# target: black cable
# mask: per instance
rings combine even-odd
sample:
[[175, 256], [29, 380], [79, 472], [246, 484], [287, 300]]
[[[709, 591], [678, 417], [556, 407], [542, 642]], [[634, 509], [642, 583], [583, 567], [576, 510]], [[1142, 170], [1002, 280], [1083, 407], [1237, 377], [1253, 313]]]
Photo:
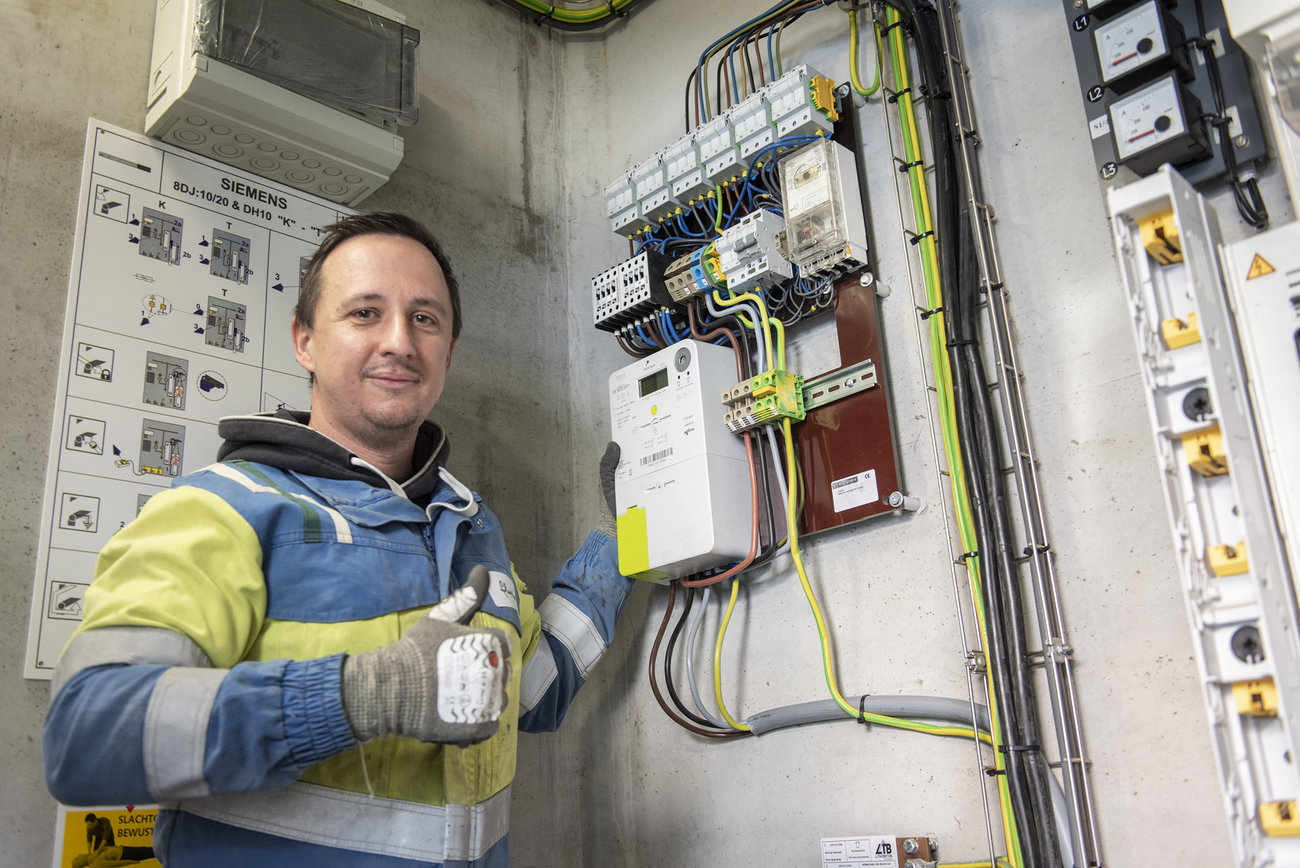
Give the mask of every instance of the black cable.
[[1217, 128], [1219, 143], [1225, 170], [1223, 178], [1229, 185], [1233, 192], [1236, 205], [1243, 220], [1256, 229], [1265, 229], [1269, 219], [1267, 209], [1258, 188], [1257, 178], [1252, 177], [1244, 181], [1240, 178], [1233, 141], [1230, 136], [1231, 118], [1227, 110], [1226, 99], [1223, 92], [1221, 73], [1214, 42], [1206, 36], [1206, 25], [1202, 0], [1196, 0], [1195, 5], [1199, 35], [1188, 41], [1196, 45], [1202, 56], [1209, 81], [1216, 114], [1206, 119], [1207, 126]]
[[[1036, 706], [1022, 676], [1027, 655], [1018, 652], [1023, 635], [1023, 612], [1017, 595], [1008, 596], [1008, 589], [1019, 581], [1012, 561], [1008, 572], [1006, 560], [1008, 522], [1001, 480], [1000, 454], [978, 342], [979, 275], [975, 258], [972, 216], [955, 167], [961, 143], [952, 111], [951, 86], [942, 47], [937, 11], [927, 0], [889, 0], [908, 20], [916, 47], [935, 164], [936, 209], [936, 253], [946, 298], [957, 434], [964, 458], [963, 467], [966, 477], [985, 587], [986, 620], [989, 642], [985, 652], [997, 700], [1002, 708], [1002, 743], [1015, 749], [1039, 741], [1025, 737], [1036, 725]], [[1045, 798], [1038, 764], [1028, 759], [1035, 752], [1016, 749], [1005, 753], [1007, 783], [1027, 866], [1060, 865], [1050, 807], [1050, 794]]]
[[692, 608], [696, 592], [694, 587], [687, 586], [683, 611], [671, 633], [664, 652], [663, 665], [664, 682], [671, 700], [681, 714], [702, 727], [713, 727], [715, 724], [689, 709], [684, 703], [676, 691], [672, 673], [672, 659], [676, 643], [683, 628], [687, 621]]

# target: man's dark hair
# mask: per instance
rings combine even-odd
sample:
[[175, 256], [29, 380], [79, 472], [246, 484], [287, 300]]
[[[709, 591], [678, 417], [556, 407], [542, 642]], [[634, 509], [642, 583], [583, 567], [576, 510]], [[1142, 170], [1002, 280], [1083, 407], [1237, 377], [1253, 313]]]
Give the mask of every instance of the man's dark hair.
[[326, 258], [345, 241], [367, 235], [389, 235], [409, 238], [416, 241], [428, 249], [440, 266], [449, 291], [453, 317], [452, 330], [453, 341], [459, 337], [461, 326], [461, 312], [459, 287], [448, 257], [432, 234], [420, 222], [403, 214], [387, 212], [349, 216], [326, 227], [324, 238], [308, 263], [294, 313], [294, 319], [312, 328], [321, 290], [321, 273]]

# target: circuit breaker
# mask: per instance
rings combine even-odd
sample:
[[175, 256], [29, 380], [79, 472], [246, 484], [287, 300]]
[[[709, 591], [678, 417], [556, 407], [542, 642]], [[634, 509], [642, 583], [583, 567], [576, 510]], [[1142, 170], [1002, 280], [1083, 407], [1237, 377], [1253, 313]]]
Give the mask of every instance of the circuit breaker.
[[725, 428], [721, 394], [736, 382], [736, 360], [730, 349], [688, 339], [658, 351], [613, 373], [609, 379], [613, 437], [622, 450], [616, 477], [619, 567], [622, 574], [650, 581], [684, 575], [744, 558], [751, 546], [752, 508], [748, 461], [744, 441]]

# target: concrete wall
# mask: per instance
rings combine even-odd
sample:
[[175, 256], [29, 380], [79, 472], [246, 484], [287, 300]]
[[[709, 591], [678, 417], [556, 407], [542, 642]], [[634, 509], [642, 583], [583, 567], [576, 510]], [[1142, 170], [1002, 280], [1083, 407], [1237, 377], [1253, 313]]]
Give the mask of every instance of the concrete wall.
[[[552, 35], [486, 0], [394, 1], [422, 32], [422, 123], [407, 136], [407, 161], [365, 207], [405, 209], [427, 220], [448, 246], [465, 288], [466, 325], [438, 417], [452, 431], [454, 470], [483, 490], [504, 520], [521, 570], [537, 590], [596, 517], [595, 463], [608, 436], [605, 378], [627, 358], [590, 326], [589, 276], [626, 256], [626, 244], [607, 232], [600, 190], [615, 174], [680, 135], [684, 76], [706, 42], [770, 5], [764, 0], [657, 0], [603, 38]], [[1025, 386], [1077, 670], [1103, 843], [1111, 864], [1135, 863], [1157, 846], [1161, 864], [1229, 864], [1230, 853], [1136, 367], [1059, 6], [1015, 0], [991, 13], [972, 3], [963, 17], [984, 145], [981, 155], [1027, 376]], [[983, 778], [968, 744], [840, 723], [730, 743], [707, 743], [673, 726], [654, 705], [643, 670], [667, 592], [647, 585], [635, 591], [614, 647], [558, 734], [523, 738], [512, 845], [517, 866], [815, 864], [820, 836], [876, 833], [934, 834], [950, 860], [984, 853]], [[8, 774], [0, 802], [0, 847], [13, 864], [46, 865], [54, 811], [40, 774], [39, 729], [47, 688], [20, 676], [85, 122], [90, 115], [139, 131], [152, 27], [151, 1], [0, 0], [0, 62], [12, 75], [0, 95], [0, 288], [8, 302], [0, 333], [10, 375], [0, 381], [10, 494], [0, 505], [0, 603], [15, 621], [0, 643], [0, 758]], [[844, 693], [966, 695], [967, 686], [928, 425], [922, 361], [915, 348], [913, 319], [879, 105], [871, 104], [863, 124], [874, 167], [868, 177], [877, 272], [897, 288], [883, 310], [905, 479], [928, 509], [823, 535], [804, 546], [809, 570], [831, 625], [839, 681]], [[728, 636], [723, 682], [733, 715], [825, 696], [811, 616], [786, 562], [749, 580]], [[805, 59], [836, 80], [847, 79], [845, 16], [829, 9], [811, 14], [783, 35], [786, 64]], [[830, 332], [820, 325], [803, 336], [803, 362], [819, 368]], [[1267, 189], [1278, 221], [1289, 217], [1276, 183]]]

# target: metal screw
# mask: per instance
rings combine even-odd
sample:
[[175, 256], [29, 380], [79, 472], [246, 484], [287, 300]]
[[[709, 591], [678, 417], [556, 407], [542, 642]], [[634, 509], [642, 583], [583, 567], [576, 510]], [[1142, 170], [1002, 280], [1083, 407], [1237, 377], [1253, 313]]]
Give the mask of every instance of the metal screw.
[[912, 838], [904, 839], [903, 846], [904, 852], [909, 855], [915, 855], [919, 850], [919, 846], [916, 840]]
[[1076, 8], [1082, 8], [1084, 4], [1084, 0], [1073, 0], [1073, 6]]
[[[898, 508], [902, 506], [904, 497], [901, 492], [895, 491], [890, 494], [888, 500], [889, 505], [894, 508]], [[915, 852], [914, 850], [907, 852]]]
[[860, 275], [859, 282], [860, 286], [865, 287], [871, 286], [875, 279], [873, 272], [865, 271]]
[[856, 385], [858, 381], [857, 378], [852, 377], [845, 381], [844, 386], [848, 388], [851, 388]]
[[1237, 148], [1246, 148], [1250, 143], [1249, 137], [1245, 135], [1239, 135], [1234, 139], [1234, 143]]

